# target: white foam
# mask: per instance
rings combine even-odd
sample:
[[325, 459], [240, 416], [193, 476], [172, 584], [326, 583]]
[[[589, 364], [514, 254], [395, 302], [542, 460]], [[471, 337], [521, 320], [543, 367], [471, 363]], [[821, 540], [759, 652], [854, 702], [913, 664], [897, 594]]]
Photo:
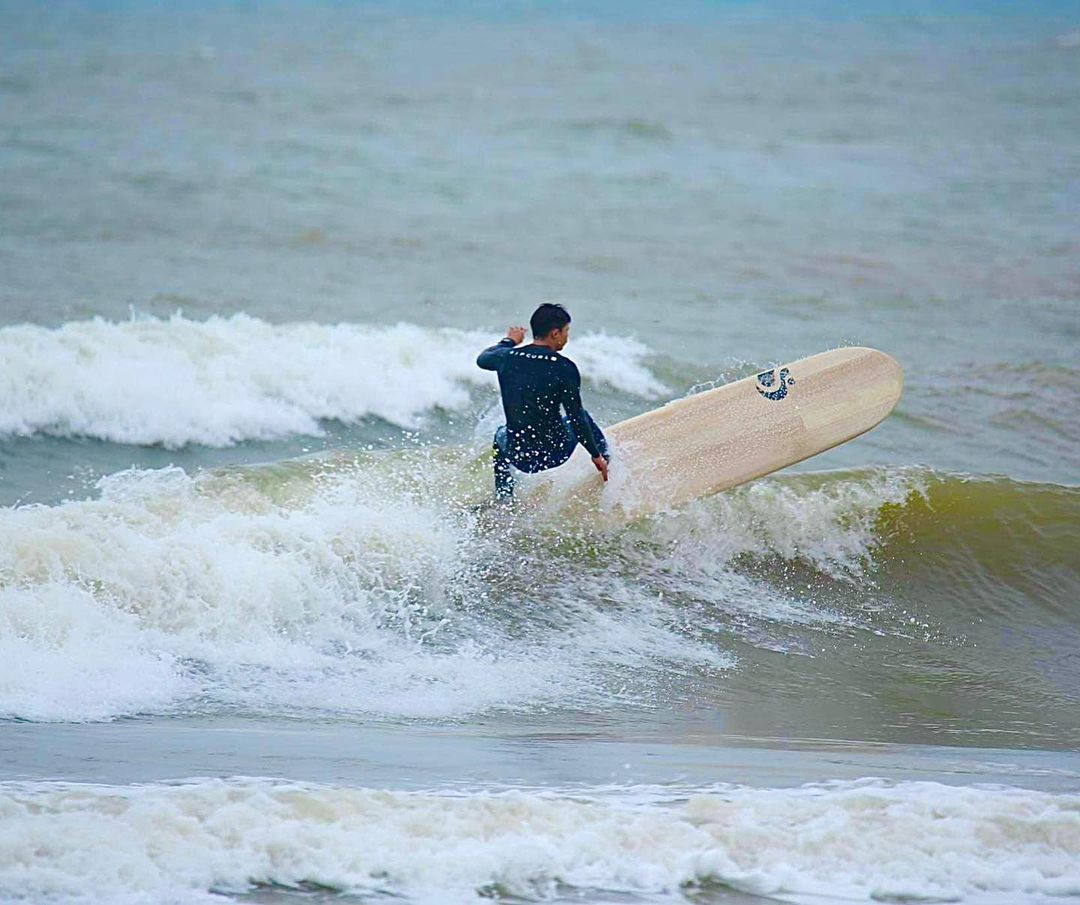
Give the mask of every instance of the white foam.
[[[771, 623], [827, 623], [845, 620], [813, 600], [774, 591], [730, 567], [742, 552], [803, 558], [840, 576], [854, 575], [874, 546], [874, 520], [883, 503], [903, 500], [920, 485], [919, 473], [889, 472], [770, 479], [606, 537], [596, 564], [569, 551], [558, 582], [550, 581], [550, 537], [477, 525], [461, 504], [461, 494], [486, 494], [489, 475], [470, 470], [468, 453], [422, 449], [352, 460], [311, 460], [193, 477], [178, 468], [124, 472], [102, 480], [100, 499], [0, 510], [0, 715], [37, 720], [94, 720], [141, 712], [160, 712], [188, 701], [269, 713], [319, 712], [417, 717], [452, 717], [494, 709], [651, 703], [669, 683], [656, 676], [685, 669], [727, 670], [735, 661], [715, 639], [729, 634], [732, 613]], [[755, 644], [771, 646], [772, 633], [754, 628]]]
[[[301, 323], [273, 324], [242, 314], [196, 321], [177, 314], [167, 319], [139, 317], [121, 323], [97, 319], [67, 323], [55, 329], [23, 324], [0, 329], [0, 382], [5, 402], [0, 414], [0, 434], [82, 435], [121, 443], [178, 446], [194, 443], [220, 447], [244, 440], [277, 438], [292, 434], [320, 434], [320, 420], [356, 421], [371, 415], [404, 427], [415, 427], [422, 415], [435, 409], [460, 410], [469, 404], [469, 388], [494, 386], [494, 375], [475, 367], [476, 354], [499, 337], [485, 332], [427, 328], [405, 323], [389, 326]], [[586, 381], [645, 397], [657, 396], [664, 388], [643, 363], [649, 350], [638, 341], [599, 334], [577, 337], [567, 352], [578, 361]]]
[[78, 786], [54, 783], [0, 784], [0, 895], [60, 898], [90, 893], [99, 901], [138, 896], [198, 896], [212, 889], [239, 893], [256, 883], [315, 883], [360, 894], [397, 894], [414, 901], [477, 902], [487, 889], [531, 899], [554, 898], [560, 886], [635, 894], [674, 895], [701, 883], [721, 883], [753, 893], [814, 902], [940, 899], [970, 902], [1033, 902], [1080, 893], [1080, 796], [998, 788], [951, 787], [931, 782], [891, 784], [866, 780], [788, 789], [715, 788], [673, 798], [670, 793], [608, 790], [599, 798], [543, 792], [414, 793], [314, 786], [267, 780], [240, 779], [129, 787]]
[[639, 523], [623, 535], [641, 581], [679, 604], [678, 619], [700, 631], [733, 632], [763, 649], [793, 651], [789, 633], [774, 634], [761, 624], [808, 625], [853, 625], [859, 621], [820, 602], [813, 593], [799, 594], [800, 582], [789, 583], [782, 589], [748, 576], [739, 566], [744, 556], [807, 564], [836, 579], [866, 585], [873, 580], [873, 554], [879, 542], [875, 526], [883, 505], [903, 503], [912, 494], [922, 493], [926, 474], [913, 469], [874, 470], [778, 476], [761, 480]]
[[658, 529], [664, 537], [689, 539], [679, 545], [685, 564], [701, 569], [722, 567], [741, 554], [776, 556], [789, 560], [802, 559], [839, 579], [861, 574], [879, 541], [874, 529], [883, 505], [904, 503], [912, 494], [924, 494], [926, 475], [917, 469], [873, 469], [857, 473], [817, 473], [813, 475], [784, 475], [763, 479], [692, 504], [658, 523]]
[[[551, 588], [511, 587], [492, 602], [490, 569], [520, 572], [527, 550], [505, 552], [502, 535], [474, 531], [469, 518], [440, 492], [468, 473], [464, 463], [416, 452], [375, 458], [361, 465], [308, 463], [192, 477], [177, 468], [119, 473], [102, 481], [100, 499], [0, 510], [0, 572], [4, 606], [0, 630], [0, 715], [39, 720], [93, 720], [143, 711], [162, 711], [191, 698], [262, 712], [368, 713], [412, 717], [446, 717], [496, 708], [518, 708], [605, 698], [604, 674], [623, 668], [682, 661], [722, 670], [731, 659], [668, 628], [633, 582], [595, 581], [587, 568]], [[513, 612], [535, 606], [537, 618], [523, 629], [513, 627]], [[527, 557], [536, 569], [547, 569], [545, 557]]]
[[136, 619], [132, 614], [100, 606], [88, 591], [62, 583], [47, 582], [37, 588], [0, 588], [0, 709], [0, 717], [17, 717], [30, 720], [96, 720], [147, 709], [160, 709], [194, 688], [192, 683], [179, 672], [173, 656], [144, 642]]

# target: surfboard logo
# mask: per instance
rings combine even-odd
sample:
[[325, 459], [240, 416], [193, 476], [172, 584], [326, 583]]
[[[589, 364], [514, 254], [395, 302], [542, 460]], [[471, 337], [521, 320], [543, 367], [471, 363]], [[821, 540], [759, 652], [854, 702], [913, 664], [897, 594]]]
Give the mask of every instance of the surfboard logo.
[[795, 379], [791, 377], [787, 366], [761, 372], [757, 376], [757, 382], [756, 389], [764, 398], [775, 401], [785, 398], [788, 393], [788, 388], [795, 384]]

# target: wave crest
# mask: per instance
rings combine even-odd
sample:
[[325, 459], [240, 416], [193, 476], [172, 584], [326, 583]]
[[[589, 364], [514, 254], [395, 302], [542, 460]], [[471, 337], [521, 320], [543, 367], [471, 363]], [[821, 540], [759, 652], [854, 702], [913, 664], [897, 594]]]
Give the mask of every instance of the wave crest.
[[[417, 452], [303, 460], [189, 476], [179, 468], [124, 471], [101, 482], [101, 499], [0, 510], [0, 716], [49, 721], [95, 720], [148, 711], [161, 712], [201, 694], [216, 706], [255, 712], [323, 712], [440, 718], [494, 708], [526, 708], [569, 698], [604, 699], [603, 672], [666, 657], [721, 668], [731, 665], [725, 654], [690, 643], [655, 619], [646, 605], [640, 615], [579, 604], [572, 585], [562, 612], [556, 587], [533, 594], [528, 586], [500, 592], [529, 551], [504, 548], [502, 535], [475, 531], [474, 518], [455, 495], [471, 488], [468, 453]], [[524, 623], [505, 611], [503, 596], [514, 611], [537, 608]], [[617, 588], [632, 604], [643, 595], [630, 586]], [[527, 557], [539, 569], [546, 559]]]
[[[122, 323], [96, 319], [67, 323], [55, 329], [23, 324], [0, 329], [0, 382], [6, 402], [0, 414], [0, 435], [86, 436], [119, 443], [176, 447], [192, 444], [225, 446], [246, 440], [267, 440], [295, 434], [319, 435], [323, 419], [350, 422], [373, 416], [406, 428], [415, 427], [423, 414], [437, 409], [460, 410], [469, 405], [471, 389], [494, 385], [494, 376], [475, 367], [475, 355], [497, 338], [487, 333], [401, 323], [389, 326], [301, 323], [272, 324], [244, 314], [195, 321], [176, 314], [169, 318], [135, 317]], [[597, 333], [576, 338], [571, 351], [589, 382], [647, 398], [659, 395], [664, 388], [643, 363], [650, 351], [638, 341]]]
[[[419, 449], [358, 455], [331, 455], [189, 475], [179, 469], [122, 472], [102, 481], [100, 499], [0, 510], [0, 716], [39, 720], [93, 720], [202, 702], [197, 706], [261, 713], [313, 712], [440, 718], [492, 710], [560, 706], [671, 705], [672, 682], [696, 672], [716, 678], [758, 651], [810, 651], [823, 638], [851, 635], [882, 658], [904, 649], [914, 630], [930, 645], [926, 656], [964, 662], [1002, 693], [1031, 692], [1034, 669], [1064, 707], [1074, 696], [1075, 597], [1080, 581], [1072, 553], [1080, 512], [1080, 489], [907, 470], [805, 473], [769, 478], [663, 516], [598, 532], [590, 522], [492, 521], [467, 506], [490, 493], [488, 471], [464, 449]], [[1006, 631], [1011, 639], [1031, 636], [1041, 659], [982, 656]], [[784, 681], [758, 672], [762, 687], [781, 688]], [[760, 670], [786, 669], [783, 663], [761, 660]]]

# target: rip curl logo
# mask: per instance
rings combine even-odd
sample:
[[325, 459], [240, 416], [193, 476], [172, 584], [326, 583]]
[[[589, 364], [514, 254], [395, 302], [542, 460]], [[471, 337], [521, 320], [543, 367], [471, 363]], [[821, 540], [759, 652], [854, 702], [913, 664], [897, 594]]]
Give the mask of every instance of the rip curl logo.
[[789, 387], [795, 384], [795, 379], [789, 375], [789, 370], [786, 366], [778, 369], [767, 370], [757, 374], [757, 382], [756, 389], [764, 398], [775, 401], [781, 400], [787, 396]]
[[553, 362], [557, 360], [556, 356], [544, 354], [535, 354], [519, 350], [511, 350], [509, 354], [513, 356], [536, 360], [543, 360]]

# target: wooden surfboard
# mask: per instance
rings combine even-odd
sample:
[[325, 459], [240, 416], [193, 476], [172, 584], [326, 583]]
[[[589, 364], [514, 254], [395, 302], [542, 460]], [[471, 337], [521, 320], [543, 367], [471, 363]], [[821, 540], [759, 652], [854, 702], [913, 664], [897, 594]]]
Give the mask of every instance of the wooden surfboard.
[[[579, 446], [568, 464], [551, 472], [533, 490], [534, 498], [560, 509], [591, 498], [628, 519], [666, 510], [761, 477], [837, 446], [875, 427], [892, 411], [901, 396], [904, 372], [894, 358], [872, 348], [848, 347], [821, 353], [677, 400], [604, 429], [613, 454], [608, 485], [604, 485], [585, 451]], [[544, 484], [555, 485], [539, 493]]]

